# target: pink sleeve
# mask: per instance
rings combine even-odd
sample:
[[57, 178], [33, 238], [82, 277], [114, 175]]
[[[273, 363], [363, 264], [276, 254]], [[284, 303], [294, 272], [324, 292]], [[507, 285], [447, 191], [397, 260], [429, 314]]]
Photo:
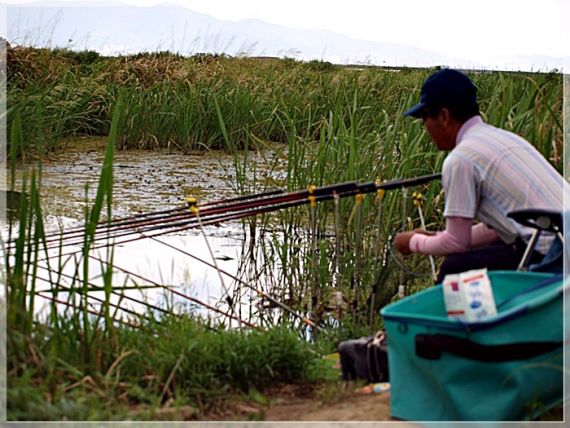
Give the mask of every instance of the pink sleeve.
[[488, 245], [499, 240], [499, 236], [495, 230], [490, 228], [483, 223], [479, 223], [473, 226], [471, 230], [471, 248], [474, 248], [483, 246]]
[[446, 230], [436, 235], [429, 236], [417, 233], [413, 235], [410, 241], [410, 250], [413, 252], [441, 256], [456, 253], [464, 252], [474, 247], [488, 244], [496, 240], [498, 236], [495, 231], [482, 224], [472, 226], [472, 219], [468, 218], [451, 216], [446, 219]]

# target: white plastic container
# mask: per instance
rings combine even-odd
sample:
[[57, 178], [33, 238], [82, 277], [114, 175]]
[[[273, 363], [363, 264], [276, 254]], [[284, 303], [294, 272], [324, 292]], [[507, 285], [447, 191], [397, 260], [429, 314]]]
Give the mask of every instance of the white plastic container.
[[445, 275], [442, 286], [444, 300], [448, 318], [454, 318], [469, 322], [479, 321], [497, 314], [496, 306], [489, 278], [487, 273], [487, 269], [478, 269], [456, 274]]
[[490, 280], [487, 273], [487, 269], [478, 269], [459, 274], [461, 283], [460, 287], [463, 295], [464, 304], [465, 318], [468, 322], [480, 321], [486, 318], [497, 315], [497, 311]]

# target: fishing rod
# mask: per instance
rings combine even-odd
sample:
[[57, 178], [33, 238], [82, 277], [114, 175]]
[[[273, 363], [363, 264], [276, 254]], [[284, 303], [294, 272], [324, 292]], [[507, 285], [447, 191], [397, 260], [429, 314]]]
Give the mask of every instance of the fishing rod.
[[[188, 210], [187, 206], [148, 213], [138, 214], [135, 216], [120, 218], [112, 221], [103, 221], [96, 224], [95, 233], [100, 235], [98, 239], [105, 239], [106, 237], [101, 235], [122, 230], [125, 231], [131, 231], [135, 228], [146, 227], [157, 224], [163, 224], [165, 220], [187, 219], [194, 216]], [[85, 236], [85, 226], [70, 228], [64, 232], [53, 232], [46, 234], [45, 239], [50, 248], [57, 246], [65, 239], [65, 245], [81, 245]], [[258, 203], [268, 196], [272, 196], [284, 193], [284, 190], [274, 190], [257, 194], [248, 195], [208, 202], [200, 205], [202, 207], [208, 207], [216, 204], [218, 209], [225, 204], [231, 207], [229, 204], [255, 199]]]
[[[141, 314], [129, 309], [118, 305], [111, 302], [107, 302], [104, 300], [91, 295], [87, 295], [88, 298], [100, 303], [102, 306], [107, 304], [111, 307], [124, 312], [130, 315], [136, 316], [138, 318], [144, 318], [147, 320], [151, 320], [151, 318], [143, 314]], [[60, 303], [62, 300], [55, 300], [56, 299], [54, 296], [56, 293], [49, 289], [44, 290], [38, 290], [33, 293], [35, 295], [40, 295], [46, 299], [49, 294], [53, 298], [55, 303]], [[60, 290], [58, 290], [57, 294], [62, 293], [78, 293], [78, 291], [68, 287], [62, 286]], [[45, 278], [38, 276], [36, 277], [41, 280], [46, 281]], [[117, 320], [114, 317], [113, 320]]]
[[[413, 178], [392, 180], [380, 183], [376, 182], [358, 183], [353, 181], [320, 187], [311, 186], [307, 189], [286, 193], [279, 191], [266, 192], [262, 194], [226, 199], [199, 204], [195, 201], [189, 201], [189, 206], [120, 219], [116, 222], [109, 222], [98, 225], [96, 233], [91, 242], [103, 240], [114, 240], [113, 245], [143, 239], [153, 239], [166, 245], [171, 246], [155, 237], [200, 226], [200, 217], [202, 227], [208, 225], [307, 204], [354, 195], [404, 188], [424, 184], [441, 177], [441, 174], [433, 174]], [[226, 272], [220, 271], [259, 294], [257, 295], [268, 300], [290, 313], [312, 327], [320, 329], [313, 321], [298, 313], [263, 291], [258, 289]], [[75, 242], [66, 238], [64, 234], [58, 236], [58, 245], [83, 244], [83, 240]], [[206, 264], [211, 264], [173, 246], [173, 248]], [[88, 248], [92, 250], [109, 246], [105, 244]], [[231, 314], [223, 314], [235, 320]]]
[[[393, 180], [380, 183], [376, 182], [361, 183], [353, 182], [348, 182], [293, 192], [280, 196], [265, 198], [255, 205], [251, 201], [228, 204], [225, 211], [219, 212], [218, 208], [212, 215], [213, 209], [209, 208], [202, 210], [200, 204], [193, 204], [185, 214], [183, 219], [176, 217], [169, 222], [145, 224], [138, 228], [131, 228], [93, 238], [90, 250], [106, 248], [112, 245], [118, 245], [145, 239], [141, 234], [154, 237], [172, 233], [177, 233], [199, 227], [196, 215], [192, 211], [199, 210], [203, 226], [216, 225], [223, 222], [275, 211], [293, 207], [332, 199], [336, 196], [344, 197], [367, 193], [405, 188], [427, 183], [441, 177], [441, 174], [432, 174], [414, 178]], [[84, 238], [71, 242], [64, 242], [65, 246], [84, 246]], [[71, 250], [63, 255], [76, 254], [82, 250]], [[105, 239], [105, 243], [97, 245], [92, 244]], [[49, 255], [43, 260], [55, 257]], [[58, 248], [63, 243], [59, 241]]]
[[[110, 227], [133, 226], [142, 221], [154, 221], [164, 219], [174, 215], [187, 213], [187, 206], [173, 208], [146, 213], [141, 213], [134, 215], [122, 217], [114, 219], [110, 222], [105, 220], [98, 222], [95, 229], [102, 229], [108, 231]], [[252, 199], [259, 199], [284, 193], [282, 189], [273, 190], [254, 194], [245, 195], [206, 202], [200, 205], [206, 207], [213, 205], [228, 204], [236, 202], [241, 202]], [[66, 236], [79, 235], [84, 234], [85, 225], [70, 228], [63, 233], [56, 231], [46, 234], [48, 241], [54, 238], [61, 238], [62, 235]]]
[[[199, 211], [204, 226], [292, 207], [331, 199], [336, 196], [342, 197], [421, 185], [440, 178], [441, 174], [437, 173], [408, 179], [397, 179], [380, 183], [376, 182], [360, 183], [352, 181], [320, 187], [312, 186], [308, 189], [286, 193], [280, 192], [267, 192], [261, 197], [254, 195], [210, 202], [201, 205], [194, 199], [189, 201], [191, 210], [178, 208], [170, 214], [152, 219], [145, 218], [140, 220], [130, 219], [115, 226], [113, 221], [101, 226], [93, 238], [92, 242], [103, 240], [116, 239], [142, 232], [146, 233], [160, 231], [157, 235], [181, 231], [198, 227], [199, 223], [192, 209]], [[65, 240], [65, 233], [59, 236], [58, 245], [80, 245], [84, 243], [83, 236], [73, 236]], [[114, 243], [124, 243], [137, 239], [125, 239]]]
[[[84, 294], [82, 289], [59, 284], [57, 289], [37, 290], [33, 292], [27, 292], [27, 294], [32, 294], [37, 295], [45, 299], [50, 300], [56, 303], [64, 304], [70, 307], [76, 307], [69, 302], [66, 302], [56, 298], [55, 295], [61, 293], [77, 294], [98, 302], [102, 305], [107, 305], [116, 309], [137, 317], [138, 319], [143, 318], [150, 320], [148, 316], [141, 314], [119, 305], [99, 298], [90, 294]], [[129, 296], [112, 291], [112, 293], [127, 299], [165, 313], [168, 313], [165, 309], [150, 305]], [[52, 283], [51, 279], [47, 279], [37, 274], [35, 278], [48, 284]], [[104, 288], [91, 283], [87, 282], [88, 285], [100, 291], [104, 291]], [[59, 276], [73, 280], [75, 278], [70, 275], [59, 272]], [[39, 266], [40, 269], [47, 270], [48, 274], [52, 272], [51, 268], [48, 266]], [[89, 313], [96, 315], [100, 315], [100, 314], [92, 312], [88, 310]], [[120, 321], [119, 319], [112, 317], [113, 321]]]
[[[164, 289], [180, 297], [221, 315], [225, 316], [254, 329], [260, 329], [255, 325], [223, 311], [196, 298], [192, 297], [180, 292], [169, 286], [161, 284], [121, 267], [112, 265], [112, 267], [128, 275], [142, 280], [152, 285], [153, 288], [157, 288]], [[120, 293], [115, 290], [111, 290], [111, 293], [125, 299], [162, 313], [168, 314], [168, 311], [160, 307], [135, 298], [124, 293]], [[105, 304], [104, 300], [89, 294], [84, 294], [82, 288], [74, 288], [60, 284], [57, 292], [70, 293], [76, 293], [87, 297], [100, 303]], [[142, 316], [128, 309], [110, 302], [109, 305], [128, 313], [140, 316]], [[111, 266], [110, 262], [95, 256], [91, 255], [88, 257], [105, 265]], [[96, 291], [105, 291], [105, 287], [89, 282], [87, 284]], [[59, 276], [72, 280], [75, 280], [74, 276], [62, 272], [58, 272]], [[46, 290], [36, 291], [36, 293], [49, 293], [53, 294], [55, 290], [50, 289]], [[52, 273], [54, 271], [48, 266], [40, 266], [38, 267]], [[37, 278], [47, 283], [52, 281], [37, 275]]]
[[[78, 279], [78, 271], [79, 261], [77, 261], [74, 276], [61, 270], [57, 271], [48, 263], [46, 265], [38, 264], [38, 269], [46, 270], [50, 278], [46, 279], [36, 275], [37, 278], [49, 284], [55, 283], [51, 276], [52, 272], [60, 278], [71, 280], [71, 284]], [[103, 300], [89, 294], [83, 293], [83, 288], [79, 287], [66, 286], [58, 283], [57, 289], [42, 290], [45, 292], [61, 292], [74, 293], [85, 296], [104, 304]], [[119, 292], [112, 288], [110, 293], [112, 294], [153, 310], [167, 314], [168, 311], [160, 307]], [[85, 283], [95, 291], [105, 292], [104, 286], [98, 285], [86, 279]], [[95, 256], [89, 254], [89, 258], [93, 259], [103, 264], [111, 265], [109, 262]], [[137, 276], [125, 269], [121, 268], [122, 271], [128, 275]], [[141, 287], [135, 285], [135, 289], [141, 290]], [[120, 307], [124, 312], [129, 312], [127, 309]], [[153, 288], [157, 289], [157, 284], [153, 284]], [[201, 303], [197, 299], [195, 303]], [[63, 265], [67, 264], [68, 258]], [[161, 285], [158, 288], [163, 287], [168, 287]]]
[[[36, 293], [37, 296], [50, 301], [53, 303], [61, 304], [65, 306], [70, 307], [76, 310], [82, 308], [81, 306], [77, 307], [76, 305], [66, 301], [47, 295], [44, 291], [40, 291]], [[113, 321], [126, 325], [132, 328], [138, 328], [141, 326], [131, 323], [130, 321], [119, 318], [112, 318]], [[86, 312], [92, 315], [99, 317], [102, 315], [98, 312], [92, 309], [86, 308]]]

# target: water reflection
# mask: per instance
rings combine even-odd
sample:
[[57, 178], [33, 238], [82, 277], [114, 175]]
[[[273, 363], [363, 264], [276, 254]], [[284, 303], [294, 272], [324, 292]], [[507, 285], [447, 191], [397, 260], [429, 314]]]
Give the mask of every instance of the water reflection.
[[[147, 239], [113, 246], [113, 263], [114, 267], [113, 284], [115, 292], [111, 297], [111, 303], [119, 305], [123, 312], [144, 312], [150, 305], [178, 313], [192, 311], [206, 314], [203, 307], [196, 303], [202, 301], [227, 312], [227, 304], [217, 304], [225, 293], [221, 291], [229, 288], [232, 282], [231, 278], [224, 278], [222, 284], [217, 270], [185, 254], [197, 254], [206, 262], [228, 272], [236, 272], [243, 239], [236, 229], [227, 228], [226, 230], [206, 231], [208, 243], [212, 248], [214, 260], [208, 253], [204, 237], [194, 231], [184, 234], [162, 236], [155, 240]], [[39, 278], [48, 280], [48, 271], [62, 276], [58, 282], [62, 288], [82, 287], [83, 265], [80, 248], [65, 247], [63, 261], [70, 259], [63, 269], [59, 268], [58, 250], [50, 252], [56, 257], [40, 262]], [[110, 259], [110, 251], [103, 249], [92, 252], [88, 262], [88, 282], [91, 287], [104, 285], [102, 278]], [[90, 295], [98, 299], [105, 299], [105, 293], [91, 291]], [[41, 283], [43, 290], [50, 290], [47, 283]], [[67, 293], [60, 293], [60, 298], [67, 299]], [[92, 301], [95, 307], [98, 302]]]

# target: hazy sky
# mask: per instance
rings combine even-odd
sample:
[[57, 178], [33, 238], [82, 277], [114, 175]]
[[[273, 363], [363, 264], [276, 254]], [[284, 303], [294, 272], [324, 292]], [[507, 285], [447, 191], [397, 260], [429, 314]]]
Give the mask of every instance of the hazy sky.
[[[179, 4], [219, 19], [234, 20], [256, 18], [272, 23], [304, 29], [327, 29], [359, 39], [409, 44], [451, 56], [466, 57], [473, 59], [487, 58], [497, 55], [545, 55], [553, 57], [570, 56], [570, 0], [479, 0], [473, 1], [445, 0], [285, 0], [280, 2], [268, 0], [172, 0], [165, 1], [147, 0], [122, 0], [123, 3], [145, 6], [163, 3]], [[75, 5], [94, 4], [93, 0], [58, 2]], [[26, 0], [5, 0], [4, 3], [31, 3]]]

